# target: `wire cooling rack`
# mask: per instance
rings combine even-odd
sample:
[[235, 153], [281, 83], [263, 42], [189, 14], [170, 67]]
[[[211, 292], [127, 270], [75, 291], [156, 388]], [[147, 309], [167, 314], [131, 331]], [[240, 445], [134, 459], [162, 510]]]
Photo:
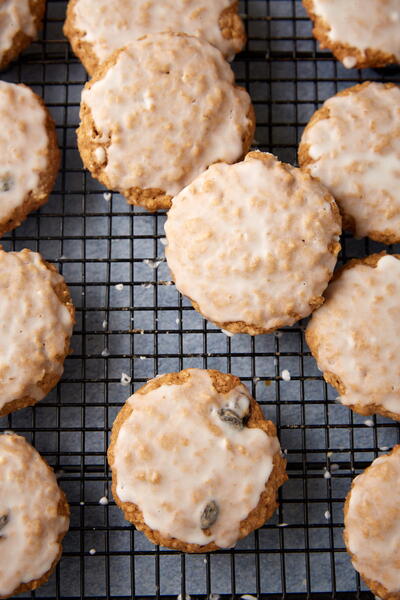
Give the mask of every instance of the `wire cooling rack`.
[[[25, 409], [1, 420], [2, 427], [25, 435], [55, 468], [72, 507], [71, 529], [65, 539], [63, 559], [49, 583], [31, 595], [37, 598], [84, 599], [172, 598], [210, 600], [238, 598], [246, 594], [265, 599], [372, 599], [352, 568], [342, 540], [343, 501], [353, 476], [366, 467], [376, 455], [399, 442], [399, 427], [392, 421], [381, 418], [364, 418], [335, 403], [335, 392], [323, 382], [303, 339], [304, 323], [265, 337], [237, 336], [230, 338], [203, 320], [176, 291], [164, 261], [164, 215], [151, 215], [128, 206], [119, 195], [104, 190], [82, 167], [76, 144], [80, 93], [87, 76], [61, 33], [66, 5], [65, 0], [49, 0], [42, 38], [1, 76], [8, 81], [24, 82], [42, 95], [56, 120], [60, 146], [63, 150], [62, 169], [49, 203], [1, 241], [6, 249], [34, 248], [59, 267], [68, 282], [78, 311], [73, 344], [74, 354], [67, 359], [63, 379], [55, 391], [35, 407]], [[288, 459], [289, 480], [280, 493], [280, 509], [269, 523], [237, 544], [236, 549], [192, 556], [154, 546], [127, 524], [112, 500], [106, 454], [109, 430], [119, 409], [130, 393], [152, 376], [189, 367], [210, 367], [240, 375], [279, 430], [280, 439]], [[328, 96], [363, 80], [400, 81], [399, 70], [347, 71], [327, 52], [321, 52], [311, 37], [311, 26], [299, 0], [251, 0], [240, 3], [249, 38], [247, 49], [233, 62], [239, 83], [247, 87], [255, 105], [258, 123], [255, 147], [275, 153], [283, 160], [294, 163], [299, 136], [310, 115]], [[343, 260], [382, 249], [368, 240], [357, 241], [346, 235], [343, 239]], [[120, 385], [122, 372], [133, 378], [129, 387]], [[289, 369], [291, 381], [281, 380], [282, 369]]]

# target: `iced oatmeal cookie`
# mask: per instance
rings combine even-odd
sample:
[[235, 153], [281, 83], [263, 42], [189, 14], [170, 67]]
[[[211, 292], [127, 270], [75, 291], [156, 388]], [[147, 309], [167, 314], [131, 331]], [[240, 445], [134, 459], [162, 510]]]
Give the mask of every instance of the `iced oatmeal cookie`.
[[69, 508], [65, 495], [59, 487], [53, 471], [39, 454], [22, 436], [3, 434], [0, 439], [0, 599], [8, 598], [17, 594], [34, 590], [47, 581], [60, 558], [62, 551], [61, 542], [69, 527]]
[[36, 36], [40, 28], [46, 5], [46, 0], [0, 0], [0, 69], [3, 69], [23, 51], [32, 41]]
[[300, 319], [307, 316], [323, 302], [322, 294], [331, 278], [340, 246], [341, 221], [337, 206], [327, 190], [301, 170], [280, 162], [271, 154], [251, 152], [244, 161], [233, 165], [219, 163], [211, 167], [174, 198], [165, 227], [167, 239], [166, 257], [178, 290], [190, 298], [195, 308], [205, 317], [220, 327], [233, 333], [248, 333], [253, 335], [271, 332], [280, 327], [292, 325]]
[[238, 2], [234, 0], [160, 0], [97, 0], [70, 0], [67, 11], [67, 16], [64, 27], [64, 33], [69, 40], [74, 51], [90, 74], [115, 51], [132, 41], [140, 38], [149, 33], [170, 32], [182, 32], [204, 39], [219, 49], [226, 58], [231, 58], [243, 48], [246, 38], [243, 23], [238, 14]]
[[312, 117], [303, 134], [299, 150], [299, 164], [328, 188], [337, 201], [342, 214], [344, 228], [352, 230], [357, 237], [367, 236], [374, 240], [389, 244], [400, 242], [400, 87], [390, 83], [366, 82], [342, 91], [328, 100]]
[[63, 372], [63, 363], [70, 350], [69, 344], [74, 322], [74, 309], [68, 289], [63, 278], [52, 265], [45, 262], [39, 254], [26, 249], [19, 252], [6, 252], [0, 248], [0, 417], [15, 410], [34, 404], [43, 398], [57, 383]]
[[59, 167], [60, 155], [57, 144], [55, 125], [41, 98], [26, 86], [0, 81], [0, 236], [18, 226], [30, 213], [46, 203], [55, 181]]
[[389, 64], [400, 62], [400, 5], [399, 0], [303, 0], [304, 5], [314, 25], [313, 34], [320, 43], [321, 48], [329, 48], [337, 59], [341, 61], [346, 68], [383, 67]]
[[388, 255], [382, 253], [350, 261], [337, 273], [325, 293], [325, 303], [314, 313], [306, 331], [306, 340], [326, 381], [335, 387], [340, 393], [339, 399], [343, 404], [364, 415], [377, 413], [400, 421], [400, 255]]
[[354, 479], [349, 493], [346, 499], [344, 511], [345, 521], [344, 539], [354, 567], [374, 594], [382, 600], [400, 600], [400, 445], [394, 447], [391, 453], [377, 457], [365, 471]]
[[169, 208], [172, 198], [208, 166], [217, 161], [234, 162], [240, 159], [250, 146], [254, 130], [254, 113], [249, 96], [245, 90], [235, 86], [233, 72], [221, 53], [207, 42], [182, 34], [165, 33], [149, 35], [128, 45], [114, 54], [98, 69], [83, 90], [80, 115], [81, 122], [78, 132], [78, 145], [85, 167], [106, 186], [122, 193], [129, 203], [140, 205], [152, 211]]
[[187, 552], [206, 552], [233, 546], [238, 540], [262, 525], [273, 513], [277, 506], [277, 490], [286, 480], [285, 461], [282, 457], [274, 425], [265, 419], [260, 407], [237, 377], [212, 370], [189, 369], [154, 378], [129, 398], [114, 422], [108, 456], [112, 472], [114, 498], [128, 520], [146, 535], [153, 543]]

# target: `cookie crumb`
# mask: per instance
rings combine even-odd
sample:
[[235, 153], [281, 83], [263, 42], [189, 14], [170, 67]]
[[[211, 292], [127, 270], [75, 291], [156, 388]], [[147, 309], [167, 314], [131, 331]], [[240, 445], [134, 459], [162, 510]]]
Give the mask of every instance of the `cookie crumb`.
[[122, 371], [120, 382], [122, 386], [127, 386], [131, 383], [132, 377], [127, 374], [123, 372]]
[[124, 288], [124, 284], [120, 283], [115, 285], [115, 289], [118, 291], [122, 291]]
[[105, 496], [104, 496], [99, 499], [99, 504], [104, 506], [109, 504], [108, 498]]

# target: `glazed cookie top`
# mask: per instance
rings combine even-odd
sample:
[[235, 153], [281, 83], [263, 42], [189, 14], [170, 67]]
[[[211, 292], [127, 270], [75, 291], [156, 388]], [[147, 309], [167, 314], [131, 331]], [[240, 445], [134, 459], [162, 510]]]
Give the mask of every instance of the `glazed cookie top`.
[[69, 310], [56, 293], [64, 281], [63, 277], [44, 263], [40, 254], [26, 250], [19, 252], [6, 252], [0, 249], [0, 409], [8, 403], [21, 398], [28, 397], [40, 400], [45, 396], [41, 386], [46, 374], [53, 373], [61, 375], [63, 371], [63, 359], [68, 350], [74, 320], [71, 305]]
[[398, 317], [400, 305], [400, 259], [389, 255], [374, 255], [362, 261], [349, 264], [329, 286], [326, 291], [324, 305], [315, 312], [307, 328], [306, 337], [321, 370], [332, 373], [340, 382], [340, 399], [343, 404], [366, 406], [370, 404], [376, 404], [395, 414], [400, 415], [400, 371], [398, 358], [400, 351], [400, 321]]
[[[94, 138], [95, 146], [92, 151], [92, 160], [106, 175], [109, 186], [123, 191], [135, 187], [143, 189], [158, 188], [174, 196], [210, 164], [221, 159], [231, 162], [239, 159], [243, 152], [243, 138], [250, 125], [248, 115], [251, 105], [250, 98], [245, 90], [234, 86], [234, 76], [232, 70], [219, 51], [209, 44], [194, 37], [168, 33], [151, 35], [130, 44], [112, 59], [101, 78], [88, 83], [82, 95], [82, 105], [89, 109], [98, 135]], [[79, 148], [85, 143], [83, 125]], [[81, 117], [85, 118], [85, 111], [81, 109]]]
[[12, 594], [22, 583], [26, 583], [39, 579], [48, 572], [59, 555], [61, 538], [68, 528], [69, 520], [64, 497], [58, 486], [55, 475], [33, 447], [22, 437], [14, 435], [0, 435], [0, 542], [1, 546], [0, 561], [0, 597]]
[[34, 16], [31, 9], [29, 0], [2, 0], [0, 7], [0, 63], [3, 53], [10, 49], [13, 44], [15, 36], [20, 32], [22, 32], [29, 37], [33, 38], [37, 33]]
[[348, 549], [352, 554], [352, 561], [355, 568], [364, 576], [383, 585], [390, 592], [400, 592], [400, 571], [399, 567], [400, 541], [400, 446], [396, 446], [390, 454], [381, 456], [373, 461], [370, 467], [354, 479], [348, 503], [348, 509], [345, 518], [345, 536]]
[[278, 439], [257, 428], [244, 426], [243, 421], [249, 411], [251, 397], [246, 387], [241, 383], [226, 393], [217, 392], [208, 370], [190, 369], [184, 372], [189, 375], [181, 384], [163, 384], [159, 387], [134, 394], [128, 401], [133, 410], [122, 424], [115, 443], [113, 470], [117, 480], [116, 491], [120, 501], [135, 503], [142, 512], [146, 524], [166, 537], [176, 538], [183, 542], [204, 545], [214, 542], [220, 547], [232, 547], [239, 537], [240, 524], [256, 506], [273, 469], [273, 457], [280, 449]]
[[17, 207], [21, 206], [28, 197], [30, 193], [38, 187], [40, 174], [46, 167], [47, 162], [46, 151], [48, 144], [48, 138], [45, 125], [46, 121], [46, 111], [33, 91], [26, 86], [0, 81], [0, 154], [1, 158], [0, 169], [0, 222], [6, 221]]
[[331, 197], [322, 186], [300, 170], [280, 162], [270, 154], [254, 152], [247, 155], [245, 161], [232, 165], [221, 163], [212, 166], [174, 199], [165, 227], [168, 242], [166, 256], [178, 289], [193, 300], [205, 317], [229, 330], [229, 324], [241, 322], [267, 330], [291, 324], [306, 316], [322, 302], [321, 295], [331, 277], [340, 245], [338, 241], [341, 230], [338, 210]]
[[[132, 41], [140, 38], [149, 33], [168, 32], [183, 32], [203, 39], [215, 46], [227, 57], [231, 57], [242, 49], [245, 39], [243, 23], [237, 14], [234, 0], [162, 0], [115, 0], [111, 3], [107, 0], [98, 0], [94, 3], [90, 0], [72, 0], [68, 9], [66, 29], [73, 45], [83, 44], [82, 55], [83, 63], [88, 62], [88, 66], [93, 67], [92, 62], [100, 64], [116, 50]], [[87, 44], [90, 54], [94, 55], [92, 60], [88, 60], [85, 50]]]
[[[365, 56], [366, 51], [375, 49], [395, 58], [400, 62], [400, 38], [399, 34], [400, 22], [400, 7], [399, 0], [351, 0], [312, 0], [310, 4], [315, 15], [324, 21], [326, 28], [326, 35], [331, 42], [349, 46], [349, 55], [341, 57], [345, 67], [352, 68]], [[354, 56], [352, 49], [360, 53], [359, 57]]]
[[379, 241], [394, 242], [400, 240], [400, 88], [392, 84], [386, 84], [366, 82], [346, 90], [327, 100], [319, 111], [315, 114], [306, 128], [302, 138], [299, 152], [301, 165], [305, 167], [327, 187], [337, 200], [344, 215], [345, 223], [355, 230], [356, 235], [361, 237], [367, 235]]

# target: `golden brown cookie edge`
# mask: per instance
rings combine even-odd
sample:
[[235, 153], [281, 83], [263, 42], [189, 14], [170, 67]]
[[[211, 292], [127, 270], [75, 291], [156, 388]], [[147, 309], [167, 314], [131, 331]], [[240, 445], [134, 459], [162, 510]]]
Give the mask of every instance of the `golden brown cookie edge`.
[[[13, 38], [12, 43], [9, 49], [0, 54], [0, 71], [5, 69], [13, 61], [28, 47], [35, 38], [28, 35], [21, 31], [18, 31]], [[36, 35], [40, 31], [46, 6], [46, 0], [29, 0], [30, 9], [34, 19], [34, 24], [36, 31]]]

